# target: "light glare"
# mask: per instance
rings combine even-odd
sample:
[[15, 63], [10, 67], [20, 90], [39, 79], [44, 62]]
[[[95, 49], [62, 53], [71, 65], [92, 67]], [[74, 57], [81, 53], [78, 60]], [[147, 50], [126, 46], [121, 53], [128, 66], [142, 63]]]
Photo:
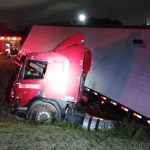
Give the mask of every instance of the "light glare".
[[84, 14], [79, 14], [79, 21], [84, 22], [85, 22], [86, 18], [86, 15]]

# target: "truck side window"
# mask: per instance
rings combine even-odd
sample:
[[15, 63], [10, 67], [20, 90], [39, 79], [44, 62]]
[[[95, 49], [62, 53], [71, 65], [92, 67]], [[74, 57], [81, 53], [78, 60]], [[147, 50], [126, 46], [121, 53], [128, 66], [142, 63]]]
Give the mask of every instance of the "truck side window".
[[31, 60], [30, 59], [27, 63], [25, 70], [24, 77], [24, 79], [43, 79], [46, 71], [47, 63], [42, 61]]

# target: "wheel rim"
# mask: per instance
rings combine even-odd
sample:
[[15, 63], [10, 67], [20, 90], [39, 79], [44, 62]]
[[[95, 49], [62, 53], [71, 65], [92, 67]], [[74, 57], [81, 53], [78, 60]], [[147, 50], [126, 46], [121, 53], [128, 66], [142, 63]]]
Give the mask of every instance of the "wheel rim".
[[45, 121], [50, 122], [52, 122], [52, 114], [50, 112], [44, 111], [40, 111], [42, 112], [37, 113], [35, 119], [35, 121], [40, 123]]

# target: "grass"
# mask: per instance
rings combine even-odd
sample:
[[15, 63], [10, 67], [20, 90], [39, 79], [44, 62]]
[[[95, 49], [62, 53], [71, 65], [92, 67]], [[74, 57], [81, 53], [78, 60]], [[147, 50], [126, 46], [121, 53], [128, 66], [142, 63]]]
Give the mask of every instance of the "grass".
[[121, 126], [114, 130], [109, 131], [107, 130], [94, 132], [92, 131], [86, 131], [80, 128], [74, 128], [73, 124], [65, 121], [60, 123], [49, 125], [47, 123], [39, 124], [25, 120], [19, 120], [13, 117], [6, 117], [0, 116], [0, 150], [24, 150], [28, 149], [39, 150], [48, 150], [46, 149], [55, 150], [63, 149], [66, 150], [94, 150], [101, 149], [106, 150], [104, 149], [110, 150], [114, 149], [115, 150], [119, 149], [124, 150], [124, 149], [139, 150], [143, 149], [144, 150], [150, 150], [150, 140], [148, 136], [143, 130], [145, 129], [134, 127], [138, 125], [134, 122], [130, 122], [130, 123], [125, 120], [121, 125]]
[[138, 140], [144, 140], [149, 139], [150, 141], [150, 128], [146, 127], [139, 122], [135, 120], [124, 119], [122, 123], [120, 124], [118, 128], [117, 128], [113, 131], [114, 137], [116, 134], [116, 136], [130, 139], [130, 138]]

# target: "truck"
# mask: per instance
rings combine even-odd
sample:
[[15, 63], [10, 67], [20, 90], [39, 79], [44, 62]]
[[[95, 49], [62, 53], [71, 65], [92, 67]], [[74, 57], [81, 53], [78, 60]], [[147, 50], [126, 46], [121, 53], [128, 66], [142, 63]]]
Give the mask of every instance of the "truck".
[[105, 115], [108, 107], [118, 111], [118, 115], [122, 111], [145, 122], [145, 123], [150, 124], [150, 111], [149, 107], [150, 101], [150, 71], [149, 67], [150, 61], [149, 57], [150, 55], [148, 37], [150, 35], [148, 29], [122, 28], [98, 28], [76, 27], [41, 26], [37, 25], [32, 28], [19, 53], [16, 63], [20, 68], [18, 77], [14, 83], [10, 94], [11, 100], [15, 110], [25, 113], [27, 119], [34, 120], [38, 122], [45, 120], [53, 121], [54, 120], [61, 121], [69, 113], [66, 113], [68, 109], [74, 110], [74, 107], [70, 105], [75, 104], [75, 110], [76, 114], [83, 112], [88, 112], [91, 116], [100, 114], [99, 118], [89, 116], [83, 117], [81, 114], [82, 122], [84, 120], [83, 124], [89, 127], [89, 123], [94, 125], [90, 128], [96, 128], [97, 124], [97, 120], [101, 121], [105, 118], [109, 120], [103, 123], [110, 123], [109, 115], [112, 116], [112, 112]]
[[17, 54], [20, 49], [21, 41], [23, 39], [19, 36], [0, 36], [0, 54], [2, 55], [6, 55], [13, 54], [11, 55]]

